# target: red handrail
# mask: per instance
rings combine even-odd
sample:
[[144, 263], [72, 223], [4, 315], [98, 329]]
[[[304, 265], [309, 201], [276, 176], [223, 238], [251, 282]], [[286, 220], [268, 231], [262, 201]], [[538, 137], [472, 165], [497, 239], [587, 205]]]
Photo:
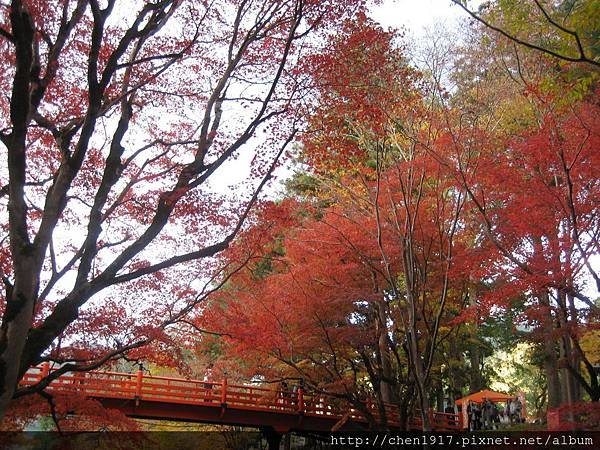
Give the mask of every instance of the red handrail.
[[[75, 390], [93, 398], [113, 398], [134, 400], [138, 404], [142, 401], [156, 401], [177, 404], [201, 405], [207, 407], [249, 410], [330, 418], [340, 418], [349, 412], [352, 420], [365, 422], [365, 418], [346, 401], [332, 396], [308, 393], [301, 388], [294, 393], [271, 389], [265, 387], [231, 384], [225, 378], [220, 382], [145, 375], [139, 369], [135, 374], [106, 371], [95, 371], [73, 374], [68, 372], [54, 379], [46, 389], [57, 392]], [[461, 429], [460, 415], [430, 412], [430, 419], [435, 429], [444, 430]], [[25, 375], [21, 385], [33, 385], [39, 382], [53, 370], [46, 363], [40, 366], [31, 368]], [[388, 423], [392, 426], [400, 426], [400, 416], [396, 405], [385, 402], [384, 407]], [[380, 412], [369, 398], [364, 404], [377, 420]], [[421, 421], [417, 413], [410, 421], [416, 429]]]

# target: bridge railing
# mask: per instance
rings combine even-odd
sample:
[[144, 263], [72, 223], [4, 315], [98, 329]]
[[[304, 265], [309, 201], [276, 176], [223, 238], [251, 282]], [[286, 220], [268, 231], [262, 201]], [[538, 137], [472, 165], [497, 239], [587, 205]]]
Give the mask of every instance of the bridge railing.
[[[428, 411], [429, 421], [433, 429], [440, 431], [462, 431], [462, 420], [460, 414], [436, 412], [431, 409]], [[411, 419], [409, 424], [412, 429], [422, 429], [422, 419], [420, 410], [416, 410], [414, 415]]]
[[[363, 415], [346, 400], [334, 396], [305, 392], [300, 388], [295, 392], [283, 391], [274, 387], [267, 387], [251, 385], [230, 384], [226, 378], [218, 382], [145, 375], [140, 370], [136, 373], [123, 373], [107, 371], [77, 372], [67, 372], [51, 382], [47, 389], [56, 392], [80, 392], [88, 397], [129, 399], [138, 401], [145, 400], [204, 406], [224, 407], [336, 418], [347, 417], [357, 421], [365, 421]], [[445, 430], [460, 429], [460, 416], [453, 414], [430, 412], [430, 421], [434, 429]], [[47, 376], [52, 370], [47, 363], [40, 366], [33, 367], [26, 373], [21, 383], [23, 385], [34, 385]], [[384, 405], [387, 422], [392, 425], [400, 425], [400, 416], [396, 405], [386, 403]], [[376, 421], [380, 421], [380, 410], [374, 402], [367, 400], [364, 406], [373, 416]], [[410, 427], [419, 429], [421, 425], [420, 413], [416, 413], [410, 421]]]
[[[138, 390], [138, 378], [137, 374], [133, 374], [103, 371], [96, 371], [92, 372], [66, 372], [51, 382], [47, 389], [56, 392], [81, 392], [89, 396], [104, 396], [129, 399], [130, 398], [135, 398]], [[38, 367], [33, 367], [26, 373], [21, 382], [22, 385], [33, 385], [37, 383], [47, 376], [51, 371], [46, 364]]]

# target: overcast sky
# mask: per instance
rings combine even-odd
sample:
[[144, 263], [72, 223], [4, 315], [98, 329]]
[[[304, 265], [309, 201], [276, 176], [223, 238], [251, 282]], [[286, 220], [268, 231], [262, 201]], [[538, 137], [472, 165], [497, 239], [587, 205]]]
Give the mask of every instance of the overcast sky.
[[411, 34], [418, 37], [422, 34], [425, 27], [430, 27], [437, 22], [443, 22], [449, 26], [453, 25], [459, 18], [465, 17], [465, 13], [457, 6], [453, 6], [450, 0], [384, 0], [381, 5], [372, 8], [372, 18], [378, 21], [385, 27], [405, 28]]

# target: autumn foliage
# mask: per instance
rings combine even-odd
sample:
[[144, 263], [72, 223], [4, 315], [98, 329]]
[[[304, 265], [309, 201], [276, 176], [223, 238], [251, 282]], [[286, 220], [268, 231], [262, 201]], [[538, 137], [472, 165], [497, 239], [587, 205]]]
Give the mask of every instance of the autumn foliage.
[[[0, 4], [0, 89], [0, 140], [3, 154], [0, 197], [3, 207], [0, 264], [4, 287], [0, 309], [3, 316], [0, 332], [0, 417], [11, 400], [43, 390], [52, 378], [72, 369], [87, 370], [127, 357], [178, 365], [178, 324], [220, 285], [211, 284], [228, 270], [214, 257], [232, 243], [297, 130], [295, 105], [305, 90], [301, 61], [305, 52], [363, 6], [361, 1], [180, 1], [136, 2], [81, 0], [17, 0]], [[18, 382], [30, 366], [51, 360], [59, 369], [36, 387], [20, 390]], [[237, 165], [247, 172], [238, 181], [244, 194], [222, 194], [227, 190], [218, 186], [218, 176]], [[261, 144], [248, 143], [260, 133]]]
[[[458, 383], [466, 353], [474, 373], [483, 362], [476, 334], [491, 321], [509, 314], [515, 321], [504, 333], [522, 336], [545, 356], [547, 383], [571, 383], [556, 401], [571, 405], [575, 395], [598, 401], [598, 375], [579, 342], [584, 334], [598, 327], [598, 307], [587, 292], [600, 287], [593, 257], [598, 254], [598, 177], [600, 136], [599, 107], [592, 90], [577, 101], [564, 101], [555, 91], [573, 84], [560, 76], [550, 88], [544, 74], [505, 94], [512, 102], [526, 101], [528, 110], [512, 129], [492, 128], [490, 112], [461, 111], [461, 101], [472, 101], [471, 85], [448, 103], [449, 93], [443, 90], [431, 99], [425, 75], [407, 66], [402, 48], [393, 45], [393, 36], [363, 18], [346, 26], [324, 53], [315, 56], [315, 101], [300, 157], [309, 171], [292, 184], [291, 198], [269, 208], [256, 220], [256, 229], [278, 230], [257, 251], [247, 267], [231, 278], [231, 285], [212, 299], [198, 322], [222, 335], [202, 341], [219, 342], [219, 362], [267, 380], [303, 378], [314, 390], [334, 392], [351, 400], [366, 397], [397, 402], [408, 410], [426, 409], [445, 383]], [[474, 391], [478, 384], [473, 375], [468, 381]]]

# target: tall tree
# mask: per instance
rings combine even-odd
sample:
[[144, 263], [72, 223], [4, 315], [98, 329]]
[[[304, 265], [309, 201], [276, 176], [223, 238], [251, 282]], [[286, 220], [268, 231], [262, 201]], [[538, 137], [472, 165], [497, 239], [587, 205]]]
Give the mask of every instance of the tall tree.
[[[1, 261], [4, 288], [0, 345], [0, 417], [12, 398], [43, 389], [55, 377], [66, 371], [91, 369], [115, 357], [156, 340], [164, 329], [192, 310], [206, 292], [193, 286], [193, 276], [181, 283], [196, 293], [170, 301], [168, 293], [148, 294], [161, 286], [162, 277], [175, 274], [182, 265], [205, 280], [220, 271], [207, 259], [225, 249], [234, 238], [277, 161], [296, 131], [291, 119], [291, 106], [300, 89], [300, 73], [296, 68], [307, 36], [352, 14], [361, 1], [319, 2], [308, 0], [273, 1], [229, 0], [206, 2], [164, 0], [131, 3], [114, 0], [14, 0], [0, 4], [0, 51], [2, 55], [0, 139], [4, 153], [1, 195], [9, 214], [3, 215]], [[251, 167], [246, 199], [239, 203], [217, 198], [209, 184], [244, 150], [255, 133], [278, 123], [270, 139], [258, 149]], [[27, 369], [45, 359], [67, 363], [31, 389], [17, 390], [17, 383]], [[119, 301], [110, 301], [110, 295], [131, 295], [130, 307], [119, 310], [120, 317], [130, 317], [127, 331], [111, 339], [110, 323]], [[93, 339], [82, 339], [87, 323], [103, 322], [103, 313], [108, 320], [95, 328], [106, 337], [101, 346]], [[139, 302], [140, 291], [109, 291], [112, 287], [137, 282], [147, 300]], [[142, 317], [152, 310], [163, 315], [159, 320]]]
[[[597, 88], [597, 69], [588, 61], [577, 57], [577, 48], [571, 45], [578, 39], [587, 55], [594, 55], [594, 23], [598, 16], [586, 14], [593, 2], [488, 2], [475, 14], [488, 24], [492, 21], [506, 32], [498, 34], [483, 26], [473, 26], [468, 47], [458, 53], [457, 66], [450, 78], [455, 83], [453, 96], [438, 95], [450, 135], [445, 143], [456, 148], [454, 159], [447, 161], [448, 167], [457, 168], [457, 178], [466, 188], [472, 202], [467, 210], [476, 215], [466, 221], [480, 228], [478, 234], [482, 251], [488, 251], [487, 274], [480, 274], [493, 289], [479, 297], [473, 307], [489, 312], [489, 305], [510, 309], [507, 299], [525, 296], [529, 308], [526, 315], [537, 330], [529, 336], [543, 346], [550, 407], [579, 400], [587, 382], [585, 355], [576, 349], [577, 334], [571, 331], [573, 327], [595, 328], [598, 311], [588, 293], [598, 291], [596, 270], [590, 260], [598, 251], [595, 244], [597, 209], [588, 201], [596, 195], [595, 175], [591, 171], [597, 126], [585, 111], [598, 105], [592, 98]], [[584, 230], [573, 242], [572, 223], [581, 223]], [[523, 41], [543, 45], [549, 52], [523, 45]], [[568, 33], [556, 26], [556, 20], [578, 33]], [[509, 261], [508, 266], [495, 267], [501, 260]], [[564, 179], [570, 179], [571, 186], [565, 190]], [[577, 62], [562, 56], [573, 55]]]
[[[450, 321], [447, 304], [462, 304], [467, 277], [461, 259], [468, 260], [465, 244], [459, 236], [460, 213], [466, 197], [445, 169], [418, 141], [423, 138], [433, 142], [438, 131], [427, 124], [427, 106], [417, 87], [418, 74], [408, 67], [402, 51], [394, 46], [392, 36], [364, 18], [348, 25], [326, 51], [314, 57], [316, 72], [316, 108], [310, 119], [311, 129], [304, 139], [303, 155], [320, 184], [317, 196], [327, 207], [288, 232], [282, 242], [284, 251], [283, 266], [253, 288], [248, 281], [241, 283], [253, 295], [224, 303], [239, 305], [233, 312], [227, 305], [215, 315], [228, 317], [220, 330], [240, 342], [244, 354], [252, 349], [264, 355], [274, 355], [300, 372], [298, 359], [334, 386], [335, 379], [350, 393], [357, 392], [361, 373], [369, 375], [372, 393], [380, 405], [389, 401], [404, 401], [407, 393], [416, 391], [424, 427], [430, 429], [429, 414], [433, 374], [439, 367], [439, 347], [452, 334], [441, 330]], [[262, 335], [246, 336], [231, 322], [237, 314], [246, 318], [242, 330], [271, 330], [269, 339]], [[316, 341], [297, 336], [293, 330], [312, 331]], [[266, 308], [271, 319], [255, 311]], [[305, 314], [291, 314], [299, 305]], [[257, 301], [262, 305], [241, 311]], [[283, 295], [289, 286], [294, 286], [291, 294]]]

